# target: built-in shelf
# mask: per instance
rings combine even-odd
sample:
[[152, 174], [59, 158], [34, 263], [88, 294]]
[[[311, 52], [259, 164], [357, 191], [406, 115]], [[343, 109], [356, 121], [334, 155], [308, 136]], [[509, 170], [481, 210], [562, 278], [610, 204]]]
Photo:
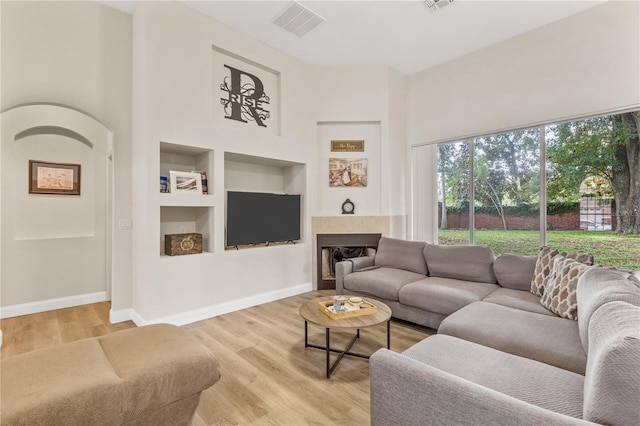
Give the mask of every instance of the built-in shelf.
[[161, 255], [164, 255], [164, 243], [165, 235], [170, 234], [197, 233], [202, 234], [203, 244], [203, 253], [213, 252], [214, 247], [213, 240], [214, 234], [213, 230], [214, 216], [214, 207], [196, 207], [174, 206], [160, 206], [160, 221]]
[[[214, 156], [214, 151], [209, 149], [186, 145], [164, 142], [160, 142], [160, 158], [158, 182], [160, 176], [164, 176], [169, 177], [170, 171], [180, 171], [184, 172], [203, 171], [207, 173], [208, 187], [208, 194], [213, 194], [214, 190], [213, 174]], [[158, 185], [158, 192], [160, 190]]]
[[160, 193], [158, 199], [158, 204], [161, 206], [179, 206], [202, 207], [211, 207], [215, 206], [215, 197], [211, 195], [176, 194]]
[[[160, 156], [159, 167], [157, 205], [160, 211], [160, 227], [159, 231], [160, 249], [160, 255], [164, 257], [164, 239], [166, 234], [199, 233], [203, 238], [203, 253], [210, 253], [214, 251], [214, 221], [215, 203], [213, 177], [214, 173], [214, 151], [210, 149], [189, 145], [165, 142], [160, 142], [159, 146]], [[179, 171], [186, 172], [199, 171], [207, 172], [208, 194], [182, 194], [160, 193], [160, 176], [169, 176], [171, 171]]]

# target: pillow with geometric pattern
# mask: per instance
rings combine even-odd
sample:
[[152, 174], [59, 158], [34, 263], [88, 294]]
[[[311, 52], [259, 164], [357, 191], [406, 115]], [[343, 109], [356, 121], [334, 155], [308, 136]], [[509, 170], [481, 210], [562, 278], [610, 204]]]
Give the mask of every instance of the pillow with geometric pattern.
[[579, 278], [590, 266], [572, 259], [557, 255], [553, 259], [551, 275], [547, 283], [543, 294], [540, 300], [540, 304], [560, 317], [575, 320], [578, 320], [577, 292], [576, 291]]
[[589, 265], [593, 265], [594, 258], [592, 254], [586, 253], [571, 253], [543, 246], [539, 252], [531, 282], [531, 288], [530, 292], [538, 296], [542, 296], [544, 293], [546, 284], [551, 273], [551, 270], [554, 257], [559, 255]]

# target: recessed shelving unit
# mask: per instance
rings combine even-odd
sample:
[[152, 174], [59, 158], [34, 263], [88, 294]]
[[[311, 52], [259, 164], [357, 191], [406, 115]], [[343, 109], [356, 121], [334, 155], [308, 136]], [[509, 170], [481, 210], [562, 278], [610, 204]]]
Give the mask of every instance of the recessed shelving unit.
[[[213, 150], [187, 145], [176, 144], [174, 143], [160, 142], [160, 157], [159, 176], [164, 176], [168, 177], [171, 170], [184, 172], [201, 171], [206, 172], [208, 181], [208, 195], [212, 195], [214, 186], [213, 183], [213, 174], [214, 154]], [[197, 195], [190, 194], [186, 196], [192, 197]], [[176, 197], [177, 194], [169, 194]], [[183, 193], [178, 195], [182, 197]]]
[[[203, 237], [203, 253], [209, 253], [214, 251], [214, 220], [215, 204], [213, 179], [214, 171], [214, 150], [188, 145], [164, 142], [159, 142], [160, 158], [158, 181], [158, 206], [160, 210], [160, 255], [164, 257], [164, 239], [166, 234], [191, 233], [200, 233]], [[168, 176], [171, 170], [184, 172], [201, 171], [206, 172], [208, 180], [208, 194], [182, 194], [160, 193], [159, 176]]]
[[[301, 242], [305, 241], [304, 229], [305, 213], [306, 164], [277, 159], [230, 152], [224, 152], [224, 191], [237, 191], [260, 192], [287, 194], [301, 194]], [[264, 247], [267, 245], [261, 244], [248, 247]], [[226, 211], [225, 213], [225, 225], [226, 223]]]
[[172, 206], [160, 206], [160, 215], [161, 255], [165, 255], [164, 250], [164, 236], [168, 234], [197, 233], [202, 234], [203, 238], [203, 253], [208, 253], [213, 252], [213, 237], [214, 207], [194, 207]]

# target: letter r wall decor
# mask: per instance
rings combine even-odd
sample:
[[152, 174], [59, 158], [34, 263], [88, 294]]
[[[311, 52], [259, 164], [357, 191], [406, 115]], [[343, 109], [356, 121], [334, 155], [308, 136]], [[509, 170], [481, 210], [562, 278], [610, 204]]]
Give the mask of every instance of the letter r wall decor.
[[252, 128], [278, 136], [280, 132], [280, 73], [267, 67], [223, 49], [213, 46], [213, 72], [214, 120], [221, 125], [235, 125]]

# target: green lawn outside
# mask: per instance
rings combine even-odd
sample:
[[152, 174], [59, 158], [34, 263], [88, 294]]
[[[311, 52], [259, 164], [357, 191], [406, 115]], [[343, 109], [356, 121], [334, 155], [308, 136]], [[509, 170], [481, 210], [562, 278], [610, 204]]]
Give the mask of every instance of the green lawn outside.
[[[547, 246], [571, 252], [592, 253], [595, 258], [595, 263], [610, 266], [630, 268], [640, 270], [640, 235], [623, 235], [608, 231], [547, 231]], [[533, 255], [538, 253], [540, 245], [540, 235], [538, 231], [513, 230], [475, 230], [475, 245], [487, 245], [493, 248], [496, 255], [508, 253]], [[469, 244], [469, 232], [465, 230], [439, 230], [439, 244]]]

